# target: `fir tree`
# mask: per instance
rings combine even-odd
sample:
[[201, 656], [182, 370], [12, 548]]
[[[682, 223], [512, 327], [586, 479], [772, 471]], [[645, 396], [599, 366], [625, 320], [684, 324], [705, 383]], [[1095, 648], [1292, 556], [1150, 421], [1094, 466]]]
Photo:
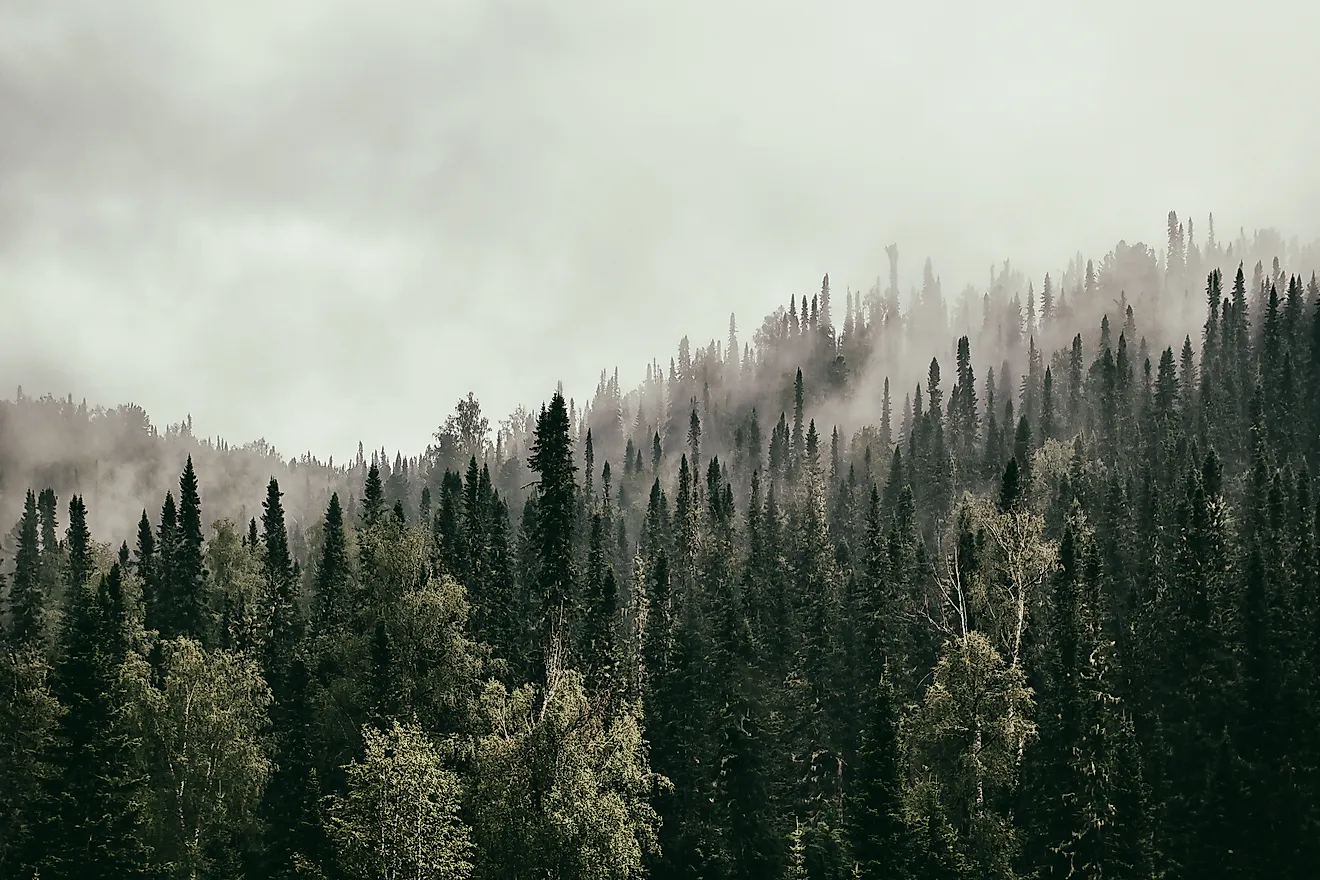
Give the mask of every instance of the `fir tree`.
[[616, 635], [616, 625], [618, 610], [618, 591], [614, 573], [605, 556], [603, 519], [600, 513], [594, 513], [592, 518], [586, 578], [585, 611], [582, 640], [583, 670], [588, 683], [595, 688], [606, 686], [616, 673], [619, 659]]
[[376, 524], [380, 521], [385, 509], [385, 493], [378, 466], [374, 462], [368, 470], [365, 482], [361, 513], [362, 523], [368, 527]]
[[175, 622], [173, 585], [177, 582], [175, 575], [175, 560], [179, 543], [178, 532], [179, 527], [177, 510], [172, 492], [167, 492], [161, 511], [155, 546], [155, 563], [152, 581], [146, 597], [149, 602], [146, 607], [146, 626], [164, 635], [174, 631]]
[[[38, 841], [41, 847], [40, 876], [57, 878], [149, 876], [149, 852], [143, 839], [142, 780], [136, 766], [135, 743], [128, 725], [123, 693], [118, 684], [119, 669], [127, 659], [127, 639], [122, 592], [122, 574], [117, 564], [95, 586], [86, 581], [72, 590], [55, 679], [56, 692], [65, 711], [59, 722], [51, 760], [60, 775], [52, 777], [47, 798], [49, 819]], [[81, 556], [88, 552], [82, 537], [83, 529], [71, 523], [72, 552]]]
[[[170, 547], [168, 568], [153, 586], [152, 595], [155, 611], [152, 624], [164, 640], [183, 635], [198, 639], [205, 645], [209, 639], [208, 603], [205, 590], [206, 572], [203, 562], [203, 544], [202, 519], [197, 478], [189, 455], [179, 482], [179, 506], [177, 512], [177, 526], [168, 530]], [[164, 524], [162, 530], [162, 545], [166, 542]]]
[[321, 560], [316, 572], [315, 590], [314, 622], [318, 631], [334, 633], [348, 626], [352, 613], [349, 566], [343, 516], [337, 493], [332, 493], [325, 516]]
[[905, 805], [899, 717], [894, 694], [888, 679], [884, 677], [871, 693], [869, 714], [854, 761], [854, 770], [847, 814], [849, 818], [848, 830], [853, 858], [857, 866], [854, 876], [871, 880], [898, 880], [910, 876], [911, 840], [904, 812]]
[[576, 486], [568, 415], [562, 395], [555, 393], [548, 409], [542, 408], [528, 465], [539, 474], [537, 493], [536, 541], [539, 554], [539, 629], [542, 651], [550, 650], [553, 644], [558, 643], [571, 650], [572, 628], [575, 622], [575, 568], [573, 556], [573, 541], [575, 530]]
[[40, 547], [38, 543], [39, 527], [36, 497], [30, 488], [26, 493], [24, 511], [19, 524], [18, 543], [14, 558], [14, 571], [7, 603], [10, 619], [9, 635], [12, 645], [17, 648], [43, 646], [48, 636], [46, 622], [48, 599], [42, 588]]

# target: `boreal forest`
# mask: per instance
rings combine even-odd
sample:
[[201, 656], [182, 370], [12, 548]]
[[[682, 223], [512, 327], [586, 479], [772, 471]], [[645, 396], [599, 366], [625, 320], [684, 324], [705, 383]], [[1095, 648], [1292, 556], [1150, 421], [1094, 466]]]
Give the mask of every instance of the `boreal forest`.
[[360, 450], [349, 463], [194, 436], [190, 419], [158, 429], [138, 406], [102, 407], [22, 393], [0, 404], [0, 503], [5, 515], [0, 673], [0, 878], [382, 878], [746, 880], [906, 880], [1315, 878], [1320, 870], [1320, 248], [1265, 231], [1223, 242], [1170, 213], [1167, 241], [1066, 258], [1063, 273], [1027, 275], [1006, 261], [982, 284], [948, 291], [929, 260], [902, 292], [898, 247], [888, 247], [888, 273], [857, 287], [809, 279], [751, 330], [730, 318], [727, 336], [650, 363], [631, 391], [612, 369], [585, 399], [529, 376], [528, 391], [545, 399], [493, 425], [472, 394], [445, 415], [425, 451]]

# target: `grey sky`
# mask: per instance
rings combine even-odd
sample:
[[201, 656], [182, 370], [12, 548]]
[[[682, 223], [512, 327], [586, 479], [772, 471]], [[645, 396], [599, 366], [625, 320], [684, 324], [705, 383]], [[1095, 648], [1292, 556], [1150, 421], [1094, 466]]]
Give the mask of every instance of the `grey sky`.
[[474, 389], [493, 420], [546, 397], [560, 377], [579, 399], [592, 391], [599, 368], [618, 364], [625, 386], [637, 381], [648, 357], [668, 359], [681, 335], [724, 338], [729, 311], [737, 311], [745, 336], [789, 293], [810, 293], [827, 270], [836, 289], [865, 287], [886, 270], [883, 244], [899, 242], [905, 278], [914, 280], [927, 253], [952, 293], [1007, 256], [1039, 276], [1079, 249], [1097, 257], [1120, 236], [1162, 245], [1164, 213], [1216, 214], [1220, 237], [1270, 224], [1308, 238], [1320, 231], [1320, 74], [1315, 47], [1320, 5], [1310, 2], [910, 2], [634, 2], [630, 0], [240, 3], [0, 0], [0, 381], [107, 403], [136, 400], [160, 423], [192, 412], [197, 430], [241, 441], [264, 435], [284, 451], [348, 456], [358, 442], [417, 450], [463, 392]]

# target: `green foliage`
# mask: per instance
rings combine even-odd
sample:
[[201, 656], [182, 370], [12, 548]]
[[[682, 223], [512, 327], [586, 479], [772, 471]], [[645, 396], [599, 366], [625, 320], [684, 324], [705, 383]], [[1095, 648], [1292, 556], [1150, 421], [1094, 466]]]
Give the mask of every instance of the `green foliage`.
[[0, 656], [0, 788], [5, 794], [0, 804], [0, 876], [24, 877], [41, 842], [42, 794], [56, 784], [55, 769], [50, 761], [54, 733], [62, 709], [51, 688], [51, 670], [39, 646], [8, 648]]
[[328, 635], [341, 635], [351, 623], [354, 608], [351, 587], [348, 551], [342, 510], [337, 493], [332, 495], [326, 511], [320, 562], [316, 572], [313, 622], [317, 630]]
[[252, 833], [257, 807], [273, 766], [267, 754], [267, 712], [272, 697], [256, 663], [247, 655], [220, 650], [207, 651], [197, 641], [182, 637], [162, 643], [162, 667], [155, 677], [141, 658], [129, 658], [123, 678], [132, 689], [132, 709], [150, 771], [152, 837], [158, 869], [179, 877], [212, 876], [234, 870], [233, 854]]
[[1021, 669], [1008, 664], [983, 634], [975, 631], [948, 643], [934, 671], [933, 682], [906, 731], [912, 769], [920, 783], [936, 794], [924, 800], [925, 822], [948, 822], [955, 835], [957, 854], [982, 877], [1010, 877], [1017, 846], [1016, 833], [1008, 817], [1008, 798], [1016, 784], [1019, 755], [1036, 733], [1030, 715], [1034, 700]]
[[477, 771], [474, 798], [474, 828], [481, 855], [481, 877], [514, 878], [542, 874], [568, 880], [622, 880], [637, 875], [656, 840], [657, 817], [647, 800], [662, 782], [649, 769], [637, 708], [627, 707], [608, 717], [593, 706], [577, 672], [568, 671], [552, 676], [545, 690], [528, 685], [512, 692], [492, 681], [482, 698], [490, 731], [477, 742]]
[[576, 619], [576, 566], [574, 561], [575, 501], [577, 490], [567, 407], [561, 394], [556, 393], [538, 420], [534, 441], [527, 465], [539, 474], [537, 489], [536, 545], [539, 553], [538, 612], [541, 651], [554, 651], [553, 645], [560, 643], [571, 649], [572, 641], [571, 619]]
[[882, 680], [871, 699], [872, 705], [854, 761], [854, 774], [849, 796], [849, 837], [853, 858], [857, 868], [855, 876], [869, 880], [898, 880], [909, 875], [912, 844], [905, 814], [904, 774], [899, 712], [889, 680]]
[[127, 618], [123, 604], [121, 572], [116, 564], [96, 587], [87, 582], [70, 594], [71, 603], [61, 642], [61, 659], [55, 670], [54, 691], [63, 707], [49, 753], [55, 772], [47, 779], [44, 826], [33, 842], [41, 857], [37, 861], [41, 877], [115, 876], [124, 878], [147, 875], [150, 854], [141, 833], [145, 823], [145, 782], [136, 760], [137, 743], [128, 715], [129, 699], [123, 680], [128, 655]]
[[[850, 296], [839, 336], [825, 294], [771, 314], [743, 353], [682, 343], [667, 373], [655, 362], [632, 394], [605, 376], [588, 405], [557, 392], [539, 414], [519, 408], [494, 435], [471, 394], [420, 457], [361, 451], [347, 468], [280, 460], [260, 444], [257, 470], [185, 431], [156, 437], [133, 411], [91, 416], [61, 401], [0, 403], [4, 424], [55, 411], [71, 431], [136, 430], [144, 460], [188, 461], [155, 526], [143, 510], [133, 555], [93, 541], [79, 486], [102, 498], [112, 465], [98, 455], [40, 473], [55, 485], [6, 495], [24, 508], [6, 550], [0, 698], [0, 876], [231, 877], [469, 876], [484, 878], [987, 878], [1310, 877], [1320, 859], [1320, 688], [1320, 541], [1313, 472], [1320, 460], [1317, 290], [1237, 241], [1257, 267], [1250, 291], [1242, 267], [1227, 299], [1218, 270], [1233, 271], [1221, 247], [1200, 249], [1175, 221], [1164, 261], [1143, 245], [1121, 244], [1106, 260], [1074, 260], [1057, 292], [1048, 278], [1039, 316], [1029, 281], [1006, 266], [948, 311], [930, 263], [912, 310], [900, 309], [896, 264], [888, 288]], [[1194, 344], [1175, 295], [1206, 265], [1208, 313]], [[198, 472], [207, 476], [207, 508], [230, 514], [203, 537]], [[895, 432], [888, 374], [911, 387]], [[956, 338], [956, 382], [928, 349]], [[270, 475], [259, 525], [250, 507], [253, 474]], [[978, 389], [972, 351], [995, 359]], [[56, 490], [71, 500], [62, 542]], [[765, 451], [757, 413], [769, 413]]]
[[41, 573], [41, 551], [38, 542], [38, 514], [35, 494], [29, 489], [26, 495], [24, 511], [19, 526], [18, 543], [14, 559], [14, 571], [7, 601], [10, 624], [7, 634], [11, 644], [17, 649], [33, 646], [43, 647], [47, 639], [48, 596], [44, 594]]
[[219, 623], [219, 640], [221, 647], [230, 650], [255, 651], [265, 641], [264, 608], [266, 590], [260, 562], [254, 554], [247, 549], [234, 524], [227, 520], [219, 520], [212, 524], [212, 535], [207, 544], [205, 559], [212, 591], [220, 608]]
[[457, 774], [445, 766], [441, 750], [415, 725], [394, 723], [381, 732], [370, 727], [363, 728], [364, 754], [347, 768], [347, 792], [331, 798], [329, 828], [347, 876], [377, 880], [463, 880], [472, 874], [470, 831], [459, 816], [463, 788]]

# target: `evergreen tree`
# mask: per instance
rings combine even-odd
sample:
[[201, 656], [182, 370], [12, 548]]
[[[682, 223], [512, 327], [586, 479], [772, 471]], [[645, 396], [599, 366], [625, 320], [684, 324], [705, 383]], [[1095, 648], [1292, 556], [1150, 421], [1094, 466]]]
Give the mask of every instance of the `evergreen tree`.
[[176, 622], [174, 585], [177, 581], [175, 570], [179, 539], [178, 534], [179, 526], [177, 509], [172, 492], [167, 492], [161, 511], [155, 545], [155, 565], [146, 595], [146, 625], [169, 639]]
[[43, 646], [47, 636], [47, 597], [42, 590], [41, 559], [38, 537], [39, 528], [36, 495], [29, 489], [26, 494], [24, 512], [19, 524], [18, 543], [14, 558], [14, 571], [8, 596], [8, 609], [10, 620], [9, 635], [11, 643], [15, 648]]
[[338, 633], [348, 625], [353, 611], [349, 566], [343, 515], [337, 493], [332, 493], [325, 516], [322, 552], [316, 575], [315, 587], [314, 624], [319, 632]]
[[568, 416], [563, 395], [556, 393], [538, 420], [535, 437], [528, 465], [539, 474], [537, 494], [536, 540], [540, 558], [538, 591], [540, 607], [538, 611], [541, 651], [553, 650], [556, 644], [571, 652], [576, 613], [575, 572], [573, 545], [575, 530], [576, 485]]
[[263, 670], [278, 705], [290, 696], [284, 684], [289, 672], [302, 635], [296, 583], [285, 518], [278, 481], [273, 476], [269, 482], [262, 516], [263, 574], [269, 608], [268, 631], [264, 646]]
[[603, 520], [600, 512], [592, 515], [586, 583], [585, 610], [582, 641], [583, 670], [586, 681], [594, 688], [606, 687], [618, 670], [619, 655], [616, 632], [618, 608], [618, 590], [613, 568], [605, 557]]
[[[59, 774], [51, 778], [47, 794], [48, 822], [37, 840], [40, 876], [57, 878], [149, 876], [149, 852], [143, 839], [143, 780], [136, 765], [136, 746], [127, 718], [125, 696], [118, 682], [120, 668], [128, 658], [127, 622], [122, 596], [122, 573], [116, 563], [95, 587], [91, 582], [71, 583], [70, 605], [61, 642], [61, 660], [55, 671], [55, 690], [64, 709], [55, 736], [51, 760]], [[72, 523], [74, 509], [81, 520], [84, 514], [81, 505], [71, 506], [71, 555], [87, 558], [88, 548], [82, 542], [85, 526]]]
[[374, 462], [368, 470], [365, 482], [361, 513], [363, 525], [370, 526], [376, 524], [380, 521], [385, 509], [385, 493], [378, 466]]
[[179, 503], [176, 524], [165, 530], [165, 513], [162, 519], [162, 548], [169, 541], [168, 567], [152, 586], [151, 595], [154, 608], [151, 625], [160, 632], [162, 640], [184, 635], [206, 642], [210, 639], [209, 612], [206, 590], [206, 572], [203, 562], [203, 543], [202, 520], [198, 482], [190, 455], [179, 481]]
[[853, 780], [849, 800], [849, 836], [853, 858], [857, 866], [854, 876], [871, 880], [898, 880], [910, 876], [911, 840], [906, 820], [899, 715], [891, 685], [886, 677], [880, 681], [871, 698], [868, 718], [854, 762]]

